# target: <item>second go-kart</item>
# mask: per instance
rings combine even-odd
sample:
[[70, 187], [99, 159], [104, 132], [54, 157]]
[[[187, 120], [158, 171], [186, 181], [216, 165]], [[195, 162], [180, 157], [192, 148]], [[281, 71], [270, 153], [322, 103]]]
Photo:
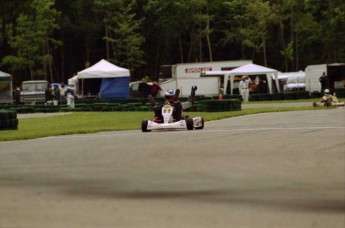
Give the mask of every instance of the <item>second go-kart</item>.
[[313, 106], [316, 107], [330, 107], [345, 106], [345, 102], [340, 102], [336, 96], [335, 94], [331, 95], [329, 89], [325, 89], [324, 94], [324, 95], [321, 100], [322, 101], [317, 102], [313, 102]]
[[171, 129], [180, 130], [184, 130], [203, 129], [204, 127], [204, 120], [202, 117], [198, 117], [190, 118], [187, 116], [182, 116], [180, 120], [176, 120], [173, 118], [173, 114], [174, 108], [173, 106], [169, 104], [165, 104], [161, 109], [161, 113], [163, 118], [162, 120], [155, 117], [154, 120], [143, 120], [141, 125], [143, 133], [144, 132], [148, 132], [152, 130], [167, 130]]

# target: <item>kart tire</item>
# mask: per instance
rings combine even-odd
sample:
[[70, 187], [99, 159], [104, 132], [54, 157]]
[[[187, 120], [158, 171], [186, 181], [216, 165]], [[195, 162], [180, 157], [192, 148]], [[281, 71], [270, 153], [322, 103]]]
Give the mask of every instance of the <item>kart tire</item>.
[[188, 130], [193, 130], [194, 127], [194, 123], [192, 118], [186, 118], [187, 131]]
[[148, 124], [148, 120], [143, 120], [141, 124], [142, 132], [148, 132], [151, 131], [147, 129]]
[[202, 117], [201, 120], [202, 125], [199, 127], [194, 128], [196, 129], [203, 129], [204, 127], [204, 119]]

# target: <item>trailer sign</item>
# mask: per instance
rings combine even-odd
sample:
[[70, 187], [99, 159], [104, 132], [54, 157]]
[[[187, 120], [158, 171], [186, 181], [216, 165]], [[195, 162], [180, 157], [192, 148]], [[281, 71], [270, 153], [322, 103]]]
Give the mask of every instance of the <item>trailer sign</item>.
[[197, 67], [193, 68], [187, 68], [185, 69], [185, 73], [202, 73], [206, 71], [212, 71], [212, 67]]

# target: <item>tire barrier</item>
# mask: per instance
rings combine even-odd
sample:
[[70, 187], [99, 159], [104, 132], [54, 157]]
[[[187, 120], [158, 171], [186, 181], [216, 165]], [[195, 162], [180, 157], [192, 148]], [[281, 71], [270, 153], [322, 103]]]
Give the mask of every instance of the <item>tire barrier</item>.
[[[135, 99], [80, 99], [76, 99], [75, 108], [71, 108], [65, 104], [59, 106], [47, 105], [41, 103], [37, 103], [34, 105], [23, 104], [19, 105], [0, 105], [0, 109], [5, 109], [12, 110], [18, 113], [34, 113], [39, 112], [43, 113], [58, 112], [80, 112], [93, 111], [97, 112], [124, 111], [151, 111], [152, 109], [147, 99], [141, 98]], [[241, 110], [241, 96], [237, 94], [231, 95], [228, 94], [223, 96], [221, 101], [218, 96], [208, 97], [200, 96], [196, 96], [196, 100], [193, 107], [185, 111], [201, 112], [205, 111], [209, 112], [230, 111], [236, 111]], [[321, 96], [321, 94], [314, 92], [310, 94], [308, 91], [297, 91], [297, 92], [266, 94], [250, 94], [249, 101], [259, 101], [282, 100], [294, 100], [311, 98]], [[345, 97], [345, 88], [335, 89], [338, 97]], [[164, 98], [159, 97], [155, 99], [158, 103], [164, 103]], [[185, 101], [189, 98], [181, 97], [181, 102]]]
[[216, 112], [235, 111], [240, 111], [241, 109], [241, 101], [238, 99], [224, 99], [222, 100], [212, 100], [198, 101], [194, 103], [193, 107], [185, 111], [200, 112]]
[[335, 92], [337, 97], [340, 98], [345, 98], [345, 88], [336, 88], [334, 92]]
[[0, 130], [14, 130], [18, 129], [18, 124], [19, 122], [17, 116], [17, 112], [16, 112], [12, 110], [6, 110], [0, 109]]

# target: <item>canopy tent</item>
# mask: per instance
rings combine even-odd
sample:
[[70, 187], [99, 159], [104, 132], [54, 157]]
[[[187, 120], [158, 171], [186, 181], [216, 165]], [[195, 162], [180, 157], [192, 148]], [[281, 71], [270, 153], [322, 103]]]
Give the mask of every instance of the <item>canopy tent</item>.
[[77, 76], [77, 80], [82, 80], [82, 85], [81, 92], [84, 97], [85, 90], [84, 85], [84, 81], [92, 79], [91, 83], [89, 83], [89, 86], [93, 85], [100, 88], [98, 90], [100, 98], [129, 98], [129, 81], [130, 73], [128, 69], [122, 68], [115, 65], [103, 59], [97, 63], [90, 67], [79, 72]]
[[[263, 74], [267, 76], [267, 81], [270, 95], [272, 92], [272, 79], [275, 79], [276, 87], [280, 92], [279, 85], [279, 83], [277, 79], [277, 75], [278, 71], [273, 69], [267, 68], [259, 65], [253, 64], [252, 63], [234, 69], [228, 72], [228, 74], [224, 76], [224, 81], [227, 81], [230, 76], [231, 86], [231, 94], [233, 93], [234, 77], [237, 75], [261, 75]], [[226, 91], [226, 88], [223, 89]]]
[[0, 103], [11, 103], [13, 102], [12, 85], [12, 77], [10, 74], [0, 71]]
[[[272, 80], [274, 79], [275, 81], [277, 90], [280, 91], [279, 87], [279, 83], [277, 77], [278, 71], [273, 69], [268, 68], [258, 65], [251, 63], [250, 63], [234, 69], [229, 71], [216, 71], [218, 72], [208, 71], [204, 72], [205, 75], [217, 75], [215, 74], [221, 75], [219, 74], [224, 75], [224, 82], [227, 82], [230, 78], [230, 90], [232, 95], [233, 93], [234, 82], [235, 76], [242, 75], [266, 75], [268, 83], [269, 93], [272, 93]], [[227, 83], [224, 83], [224, 94], [226, 93], [227, 89]]]

